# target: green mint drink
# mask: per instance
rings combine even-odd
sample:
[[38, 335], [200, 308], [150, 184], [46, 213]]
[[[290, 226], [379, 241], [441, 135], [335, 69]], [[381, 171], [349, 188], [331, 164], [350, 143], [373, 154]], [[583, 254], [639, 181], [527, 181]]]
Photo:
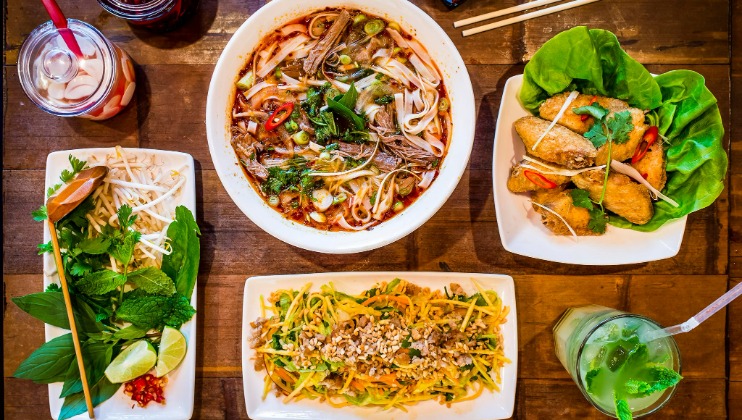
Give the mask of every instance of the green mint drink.
[[558, 357], [589, 401], [603, 413], [623, 420], [648, 414], [662, 407], [671, 397], [679, 380], [680, 359], [676, 343], [671, 337], [646, 342], [643, 338], [646, 333], [663, 328], [647, 318], [595, 305], [568, 309], [554, 328], [556, 353]]

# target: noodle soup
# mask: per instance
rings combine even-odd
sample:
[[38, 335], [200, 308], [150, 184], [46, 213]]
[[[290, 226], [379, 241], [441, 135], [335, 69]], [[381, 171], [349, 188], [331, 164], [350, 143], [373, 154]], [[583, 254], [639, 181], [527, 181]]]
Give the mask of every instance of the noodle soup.
[[288, 218], [318, 229], [357, 231], [370, 229], [408, 207], [434, 182], [450, 141], [451, 125], [450, 103], [439, 71], [423, 46], [395, 23], [357, 10], [327, 9], [287, 23], [264, 38], [248, 59], [237, 77], [231, 119], [231, 143], [248, 179], [267, 203]]

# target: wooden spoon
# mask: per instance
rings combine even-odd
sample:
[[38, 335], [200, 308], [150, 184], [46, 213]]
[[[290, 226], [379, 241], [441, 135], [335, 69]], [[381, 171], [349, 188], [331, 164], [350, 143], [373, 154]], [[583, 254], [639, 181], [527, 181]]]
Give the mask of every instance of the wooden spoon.
[[55, 223], [71, 212], [89, 196], [103, 181], [108, 172], [108, 168], [104, 166], [97, 166], [82, 171], [63, 189], [55, 195], [49, 198], [46, 205], [48, 218], [47, 224], [52, 241], [55, 259], [65, 303], [76, 356], [89, 417], [93, 419], [95, 418], [90, 391], [85, 371], [77, 330], [60, 250]]

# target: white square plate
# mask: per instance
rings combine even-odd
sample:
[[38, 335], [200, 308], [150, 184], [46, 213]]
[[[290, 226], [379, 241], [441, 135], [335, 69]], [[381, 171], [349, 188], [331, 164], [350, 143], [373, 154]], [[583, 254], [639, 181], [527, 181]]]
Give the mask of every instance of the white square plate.
[[[168, 381], [164, 393], [166, 405], [151, 403], [145, 408], [141, 408], [128, 396], [123, 393], [123, 386], [109, 399], [95, 409], [96, 419], [132, 419], [141, 418], [171, 420], [190, 419], [193, 411], [195, 382], [196, 344], [196, 314], [192, 320], [182, 326], [181, 331], [187, 339], [187, 354], [179, 366], [168, 374]], [[177, 199], [196, 216], [196, 198], [194, 162], [191, 155], [178, 152], [131, 148], [124, 148], [127, 154], [142, 156], [153, 156], [156, 163], [166, 169], [181, 170], [187, 178]], [[47, 159], [45, 185], [44, 191], [53, 185], [57, 184], [62, 170], [71, 168], [68, 158], [70, 154], [82, 160], [89, 160], [92, 155], [103, 160], [106, 155], [114, 152], [115, 148], [91, 148], [52, 152]], [[63, 383], [54, 383], [49, 385], [49, 400], [52, 417], [57, 420], [64, 400], [59, 398]], [[44, 273], [55, 273], [52, 275], [44, 274], [44, 288], [53, 282], [59, 284], [54, 259], [51, 254], [44, 254]], [[47, 341], [69, 332], [63, 329], [45, 324], [45, 337]], [[197, 309], [197, 287], [195, 286], [190, 305]], [[51, 241], [48, 229], [44, 228], [44, 243]], [[88, 419], [87, 412], [72, 418], [77, 419]]]
[[[345, 420], [370, 419], [451, 419], [457, 417], [468, 420], [487, 419], [502, 419], [511, 417], [513, 412], [517, 377], [517, 322], [514, 287], [512, 278], [505, 275], [431, 272], [346, 272], [250, 277], [246, 282], [244, 295], [242, 341], [242, 364], [245, 400], [248, 415], [252, 420], [273, 419], [322, 419]], [[308, 282], [312, 283], [312, 290], [319, 290], [320, 286], [332, 281], [338, 290], [353, 294], [359, 293], [382, 281], [389, 281], [400, 278], [433, 290], [441, 290], [451, 282], [458, 282], [468, 294], [477, 291], [469, 279], [476, 279], [485, 289], [497, 291], [505, 306], [511, 307], [506, 322], [501, 328], [505, 344], [505, 356], [512, 361], [502, 369], [501, 393], [486, 391], [477, 399], [454, 404], [449, 408], [434, 401], [426, 401], [407, 407], [408, 413], [395, 409], [384, 411], [379, 408], [350, 406], [335, 408], [326, 403], [306, 399], [285, 404], [272, 393], [262, 400], [265, 371], [256, 372], [253, 365], [256, 352], [247, 344], [251, 328], [249, 324], [260, 316], [260, 295], [266, 299], [273, 291], [284, 288], [300, 289]]]
[[612, 265], [640, 263], [674, 257], [678, 252], [682, 242], [687, 216], [669, 222], [653, 232], [641, 232], [608, 225], [606, 233], [601, 236], [584, 236], [576, 238], [555, 235], [542, 224], [540, 215], [531, 208], [529, 194], [514, 194], [507, 189], [507, 182], [512, 165], [520, 160], [525, 153], [525, 148], [514, 128], [514, 121], [530, 114], [518, 101], [518, 94], [522, 85], [523, 75], [512, 76], [506, 83], [500, 107], [493, 147], [493, 175], [494, 197], [499, 234], [504, 248], [513, 253], [544, 260], [564, 263], [588, 265]]

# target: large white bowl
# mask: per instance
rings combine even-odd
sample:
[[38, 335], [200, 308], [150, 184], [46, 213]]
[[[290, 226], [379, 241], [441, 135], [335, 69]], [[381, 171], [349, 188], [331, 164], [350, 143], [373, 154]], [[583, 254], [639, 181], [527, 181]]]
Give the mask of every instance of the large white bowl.
[[[206, 110], [206, 124], [210, 153], [221, 182], [237, 206], [257, 225], [275, 237], [290, 244], [309, 250], [328, 253], [351, 253], [371, 250], [388, 244], [409, 234], [433, 216], [453, 192], [467, 165], [473, 143], [475, 124], [475, 108], [472, 87], [465, 65], [455, 46], [436, 22], [416, 6], [405, 0], [326, 0], [316, 1], [274, 0], [263, 7], [241, 25], [229, 42], [217, 62], [209, 87]], [[289, 21], [327, 7], [343, 7], [360, 9], [396, 22], [418, 39], [427, 49], [441, 72], [451, 103], [453, 126], [452, 136], [447, 154], [441, 165], [439, 175], [428, 190], [404, 211], [370, 230], [358, 232], [324, 232], [286, 219], [267, 204], [254, 189], [244, 174], [230, 143], [230, 117], [235, 85], [238, 73], [245, 63], [246, 59], [264, 36]]]

